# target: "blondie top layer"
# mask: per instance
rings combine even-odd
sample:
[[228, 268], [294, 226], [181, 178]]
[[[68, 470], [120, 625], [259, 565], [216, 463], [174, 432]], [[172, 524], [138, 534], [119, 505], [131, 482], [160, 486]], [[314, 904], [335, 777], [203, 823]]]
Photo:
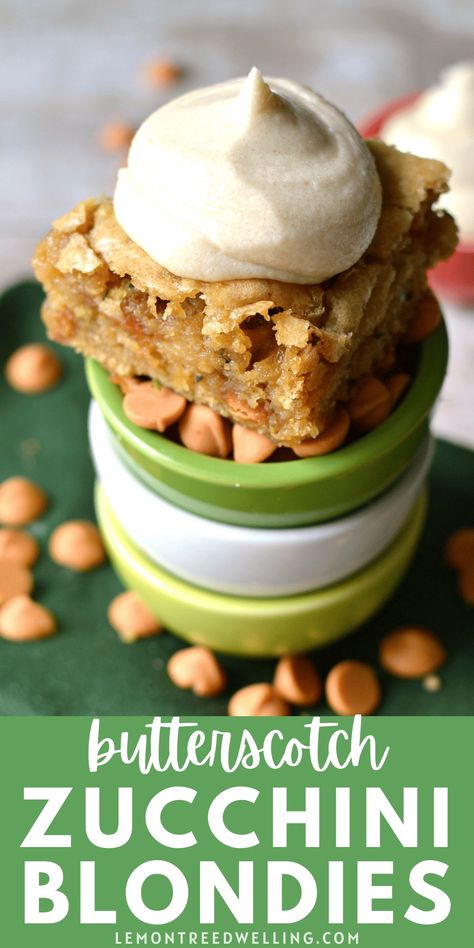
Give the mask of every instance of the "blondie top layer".
[[456, 225], [447, 213], [433, 210], [432, 205], [447, 188], [448, 171], [443, 164], [401, 153], [377, 140], [369, 143], [382, 184], [383, 206], [376, 234], [366, 253], [354, 266], [320, 285], [297, 285], [267, 280], [242, 280], [210, 283], [184, 279], [162, 268], [126, 236], [116, 221], [110, 199], [86, 200], [58, 221], [38, 247], [32, 264], [47, 293], [42, 314], [51, 338], [98, 360], [114, 375], [151, 377], [195, 402], [209, 405], [221, 414], [263, 433], [282, 445], [294, 445], [323, 431], [337, 403], [346, 397], [351, 381], [377, 371], [378, 364], [390, 356], [427, 291], [426, 270], [451, 254], [456, 244]]

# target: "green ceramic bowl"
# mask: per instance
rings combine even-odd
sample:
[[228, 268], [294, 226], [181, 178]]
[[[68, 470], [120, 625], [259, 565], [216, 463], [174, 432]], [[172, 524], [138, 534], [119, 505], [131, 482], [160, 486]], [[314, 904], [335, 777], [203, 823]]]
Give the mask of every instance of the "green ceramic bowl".
[[124, 458], [138, 476], [165, 499], [197, 515], [232, 524], [254, 527], [293, 527], [331, 520], [356, 509], [384, 491], [407, 467], [426, 434], [430, 410], [440, 390], [446, 370], [448, 349], [446, 329], [443, 325], [421, 345], [417, 373], [405, 398], [389, 418], [375, 430], [332, 454], [323, 457], [253, 465], [244, 465], [196, 454], [160, 435], [135, 426], [123, 415], [121, 391], [109, 381], [107, 374], [96, 362], [88, 360], [87, 377], [90, 390], [115, 436]]
[[176, 578], [153, 563], [135, 547], [114, 518], [103, 491], [99, 488], [96, 494], [97, 517], [112, 563], [125, 586], [134, 590], [168, 629], [190, 642], [207, 646], [214, 650], [248, 656], [275, 656], [290, 652], [310, 650], [342, 637], [372, 616], [396, 589], [408, 566], [417, 544], [425, 518], [426, 498], [422, 494], [397, 537], [378, 559], [350, 578], [321, 590], [289, 597], [250, 599], [219, 594], [204, 590]]

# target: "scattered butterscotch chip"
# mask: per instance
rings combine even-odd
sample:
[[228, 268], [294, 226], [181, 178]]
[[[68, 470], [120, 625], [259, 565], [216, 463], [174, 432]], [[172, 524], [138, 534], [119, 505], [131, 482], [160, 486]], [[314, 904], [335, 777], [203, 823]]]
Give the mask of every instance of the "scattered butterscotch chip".
[[458, 584], [460, 594], [467, 605], [474, 605], [474, 564], [470, 564], [460, 570]]
[[325, 687], [327, 703], [335, 713], [343, 715], [369, 715], [373, 713], [381, 702], [381, 690], [379, 681], [374, 671], [369, 665], [357, 660], [345, 660], [334, 666], [328, 674]]
[[172, 682], [179, 688], [192, 690], [193, 693], [201, 697], [211, 697], [219, 695], [225, 690], [227, 683], [227, 675], [215, 656], [208, 648], [200, 646], [192, 646], [180, 650], [174, 653], [169, 660], [167, 666], [167, 672]]
[[189, 449], [196, 452], [215, 457], [226, 458], [232, 449], [232, 429], [230, 423], [219, 415], [212, 409], [206, 406], [198, 404], [189, 404], [179, 423], [179, 433], [182, 443]]
[[396, 677], [407, 679], [422, 678], [437, 671], [444, 663], [447, 657], [445, 648], [437, 636], [429, 630], [415, 627], [409, 627], [396, 630], [383, 638], [380, 646], [379, 657], [380, 663], [385, 670]]
[[14, 597], [24, 594], [29, 594], [33, 586], [33, 578], [30, 570], [25, 566], [3, 560], [0, 560], [0, 607], [9, 600]]
[[300, 458], [320, 456], [334, 451], [343, 444], [347, 437], [350, 425], [350, 420], [348, 412], [340, 405], [335, 411], [333, 418], [325, 430], [316, 438], [307, 440], [298, 445], [293, 447], [294, 453]]
[[454, 569], [460, 570], [474, 564], [474, 528], [464, 528], [457, 531], [450, 536], [446, 544], [445, 551], [445, 559], [448, 566]]
[[143, 71], [145, 78], [149, 84], [157, 88], [165, 88], [174, 84], [182, 77], [183, 71], [181, 67], [172, 61], [164, 59], [156, 59], [149, 62], [145, 67]]
[[264, 435], [254, 430], [246, 428], [238, 424], [234, 424], [232, 429], [233, 451], [234, 460], [238, 463], [247, 464], [261, 463], [269, 457], [275, 452], [277, 445]]
[[313, 663], [306, 655], [288, 655], [281, 658], [277, 663], [273, 683], [274, 688], [281, 698], [296, 706], [310, 706], [318, 703], [321, 697], [322, 690], [321, 679]]
[[58, 382], [62, 375], [62, 365], [55, 353], [49, 346], [39, 343], [33, 343], [18, 348], [9, 358], [5, 366], [5, 377], [10, 386], [20, 392], [28, 394], [40, 393], [50, 389]]
[[165, 387], [159, 387], [152, 381], [135, 384], [123, 399], [123, 409], [127, 418], [135, 424], [144, 428], [163, 432], [180, 418], [186, 408], [186, 401], [184, 397]]
[[438, 303], [432, 292], [427, 292], [422, 300], [415, 316], [411, 321], [402, 339], [403, 342], [411, 344], [420, 342], [435, 330], [441, 321], [441, 311]]
[[49, 542], [49, 552], [53, 561], [72, 570], [81, 572], [91, 570], [101, 565], [106, 560], [106, 555], [102, 540], [97, 526], [89, 521], [76, 520], [65, 522], [58, 526], [51, 535]]
[[27, 594], [14, 596], [0, 609], [0, 634], [3, 638], [16, 642], [24, 642], [37, 640], [52, 636], [57, 631], [57, 624], [54, 615], [44, 606], [33, 601]]
[[409, 385], [411, 380], [409, 373], [400, 372], [393, 375], [386, 380], [386, 385], [390, 394], [391, 408], [393, 408], [399, 401], [405, 392]]
[[391, 397], [387, 386], [381, 381], [374, 377], [368, 377], [359, 381], [353, 389], [346, 406], [352, 423], [355, 429], [362, 433], [369, 432], [383, 422], [390, 415], [391, 405]]
[[125, 643], [129, 643], [158, 634], [161, 630], [161, 624], [137, 595], [132, 591], [125, 591], [114, 598], [109, 605], [107, 615], [111, 625]]
[[101, 148], [105, 151], [118, 151], [127, 149], [132, 141], [134, 134], [134, 129], [126, 123], [117, 121], [104, 124], [99, 133], [98, 139]]
[[38, 486], [26, 478], [22, 477], [12, 477], [0, 484], [0, 523], [12, 526], [22, 526], [38, 518], [44, 513], [48, 503], [46, 493]]
[[0, 530], [0, 561], [7, 561], [14, 564], [28, 567], [33, 565], [39, 557], [39, 546], [35, 538], [22, 531], [5, 528]]
[[434, 674], [429, 675], [425, 676], [422, 682], [423, 687], [427, 692], [431, 693], [435, 693], [441, 690], [442, 686], [442, 681], [439, 676]]
[[288, 716], [292, 711], [287, 701], [278, 694], [272, 685], [265, 683], [256, 683], [244, 687], [234, 693], [229, 702], [228, 709], [229, 716]]

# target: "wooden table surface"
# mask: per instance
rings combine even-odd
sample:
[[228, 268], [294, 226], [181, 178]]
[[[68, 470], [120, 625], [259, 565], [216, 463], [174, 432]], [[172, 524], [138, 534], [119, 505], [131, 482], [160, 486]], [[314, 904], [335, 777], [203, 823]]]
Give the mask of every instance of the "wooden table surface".
[[[28, 274], [32, 249], [51, 221], [84, 196], [112, 191], [120, 156], [102, 152], [96, 139], [103, 122], [122, 119], [135, 126], [172, 94], [244, 73], [255, 63], [268, 75], [286, 75], [313, 86], [344, 109], [355, 121], [392, 97], [432, 84], [442, 67], [473, 55], [474, 7], [471, 0], [336, 0], [325, 4], [310, 0], [45, 0], [0, 0], [0, 61], [2, 69], [0, 88], [0, 135], [1, 286]], [[474, 320], [471, 313], [447, 307], [452, 349], [451, 371], [435, 421], [437, 432], [474, 447], [474, 372]], [[183, 80], [169, 93], [150, 88], [143, 79], [143, 64], [157, 57], [169, 58], [184, 68]]]

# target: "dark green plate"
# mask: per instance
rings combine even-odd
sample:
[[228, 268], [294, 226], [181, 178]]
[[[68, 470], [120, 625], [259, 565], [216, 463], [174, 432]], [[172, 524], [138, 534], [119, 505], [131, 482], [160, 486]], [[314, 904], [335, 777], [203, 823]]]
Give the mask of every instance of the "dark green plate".
[[[93, 472], [87, 445], [86, 416], [88, 397], [81, 359], [68, 350], [60, 350], [65, 369], [65, 380], [54, 390], [39, 396], [23, 396], [11, 391], [0, 377], [0, 479], [19, 473], [30, 477], [47, 488], [52, 502], [47, 516], [31, 528], [44, 549], [35, 572], [37, 597], [53, 610], [60, 621], [60, 635], [38, 644], [16, 645], [0, 640], [0, 714], [216, 714], [225, 712], [227, 697], [205, 702], [175, 688], [168, 679], [164, 667], [169, 656], [183, 644], [168, 634], [129, 647], [122, 644], [107, 624], [106, 611], [108, 603], [121, 587], [110, 566], [86, 575], [74, 575], [50, 562], [45, 549], [48, 535], [57, 523], [71, 517], [93, 517]], [[431, 478], [430, 506], [427, 526], [412, 568], [398, 593], [373, 620], [347, 639], [314, 654], [322, 674], [336, 661], [352, 656], [375, 663], [380, 636], [399, 624], [422, 624], [438, 632], [448, 646], [449, 660], [442, 672], [443, 688], [436, 694], [425, 693], [420, 682], [402, 682], [383, 675], [384, 697], [381, 712], [387, 714], [474, 714], [474, 611], [465, 606], [457, 594], [455, 577], [443, 566], [443, 544], [451, 531], [466, 524], [472, 505], [472, 486], [474, 482], [474, 453], [439, 442]], [[9, 289], [0, 300], [0, 362], [19, 344], [45, 337], [38, 315], [41, 293], [37, 285], [28, 282]], [[224, 658], [232, 690], [253, 680], [270, 680], [274, 662]], [[328, 711], [323, 704], [316, 711]]]

